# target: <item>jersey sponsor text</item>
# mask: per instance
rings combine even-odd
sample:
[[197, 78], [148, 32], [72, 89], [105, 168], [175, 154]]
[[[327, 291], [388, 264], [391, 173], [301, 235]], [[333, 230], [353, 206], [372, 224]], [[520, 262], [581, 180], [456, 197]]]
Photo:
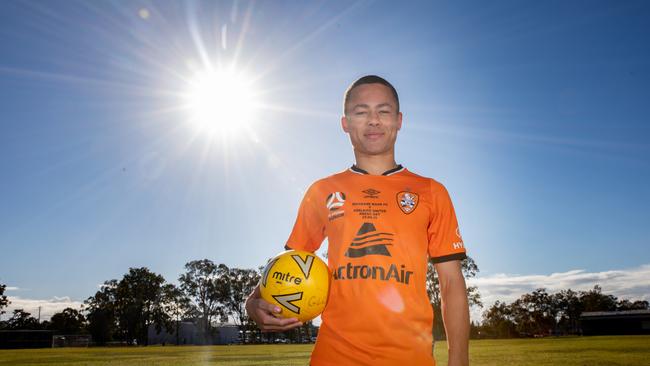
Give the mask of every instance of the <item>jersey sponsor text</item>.
[[354, 280], [359, 279], [366, 280], [370, 279], [384, 281], [391, 281], [391, 280], [408, 285], [411, 277], [414, 272], [406, 270], [405, 265], [401, 265], [399, 269], [396, 264], [392, 264], [388, 267], [364, 265], [354, 265], [349, 262], [346, 265], [340, 266], [334, 271], [333, 276], [334, 280]]

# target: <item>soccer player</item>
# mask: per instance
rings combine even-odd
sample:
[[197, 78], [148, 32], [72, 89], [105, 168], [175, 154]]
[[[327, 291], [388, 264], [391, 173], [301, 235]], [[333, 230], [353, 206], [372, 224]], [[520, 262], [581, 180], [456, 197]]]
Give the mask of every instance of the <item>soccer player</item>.
[[[442, 184], [411, 172], [395, 161], [395, 142], [402, 123], [398, 95], [394, 87], [382, 77], [370, 75], [356, 80], [345, 92], [342, 128], [350, 137], [356, 161], [349, 169], [317, 181], [311, 185], [303, 198], [293, 230], [286, 244], [287, 249], [316, 251], [324, 239], [328, 238], [328, 265], [333, 275], [328, 303], [322, 315], [322, 322], [311, 358], [311, 366], [348, 365], [435, 365], [432, 350], [433, 311], [426, 292], [427, 259], [432, 258], [440, 283], [443, 318], [447, 337], [450, 366], [468, 365], [469, 313], [465, 282], [461, 270], [461, 260], [467, 257], [450, 197]], [[280, 308], [261, 300], [258, 287], [247, 300], [246, 308], [249, 315], [263, 331], [285, 331], [301, 325], [297, 320], [276, 317]]]

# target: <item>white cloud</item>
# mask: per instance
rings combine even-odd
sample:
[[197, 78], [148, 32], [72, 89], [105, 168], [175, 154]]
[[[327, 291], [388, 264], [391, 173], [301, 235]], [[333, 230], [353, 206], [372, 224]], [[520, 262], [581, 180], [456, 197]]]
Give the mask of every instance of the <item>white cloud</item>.
[[50, 319], [52, 315], [68, 307], [79, 309], [84, 302], [72, 300], [70, 297], [54, 297], [50, 299], [28, 299], [19, 297], [7, 296], [10, 303], [4, 310], [7, 313], [2, 315], [2, 320], [7, 320], [11, 315], [14, 309], [22, 309], [27, 312], [31, 313], [32, 317], [38, 317], [39, 306], [41, 309], [41, 321]]
[[650, 300], [650, 263], [638, 267], [620, 270], [614, 270], [599, 272], [587, 272], [581, 269], [570, 270], [566, 272], [554, 273], [547, 275], [527, 275], [497, 274], [489, 276], [469, 279], [467, 284], [478, 286], [484, 305], [483, 309], [472, 309], [472, 320], [481, 320], [482, 311], [486, 310], [497, 300], [511, 302], [519, 298], [522, 294], [531, 292], [539, 288], [545, 288], [550, 294], [569, 288], [575, 291], [583, 291], [592, 289], [597, 284], [601, 286], [603, 293], [614, 295], [620, 299], [639, 300]]

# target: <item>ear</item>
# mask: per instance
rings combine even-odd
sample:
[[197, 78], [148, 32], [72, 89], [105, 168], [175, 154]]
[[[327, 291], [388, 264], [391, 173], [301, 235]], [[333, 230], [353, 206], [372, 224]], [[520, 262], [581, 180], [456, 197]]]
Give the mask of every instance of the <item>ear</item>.
[[398, 112], [397, 123], [397, 130], [399, 131], [401, 129], [402, 125], [402, 119], [403, 117], [402, 112]]
[[345, 115], [341, 117], [341, 125], [344, 132], [349, 133], [349, 131], [347, 118]]

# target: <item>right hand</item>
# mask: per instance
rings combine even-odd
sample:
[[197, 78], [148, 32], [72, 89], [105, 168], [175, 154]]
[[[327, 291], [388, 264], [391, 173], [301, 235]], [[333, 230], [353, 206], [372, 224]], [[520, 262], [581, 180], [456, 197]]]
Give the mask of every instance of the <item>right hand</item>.
[[281, 308], [276, 305], [267, 302], [261, 298], [261, 294], [258, 285], [246, 300], [246, 311], [249, 317], [253, 319], [262, 332], [277, 332], [286, 331], [303, 325], [304, 324], [295, 318], [283, 318], [278, 315], [281, 313]]

